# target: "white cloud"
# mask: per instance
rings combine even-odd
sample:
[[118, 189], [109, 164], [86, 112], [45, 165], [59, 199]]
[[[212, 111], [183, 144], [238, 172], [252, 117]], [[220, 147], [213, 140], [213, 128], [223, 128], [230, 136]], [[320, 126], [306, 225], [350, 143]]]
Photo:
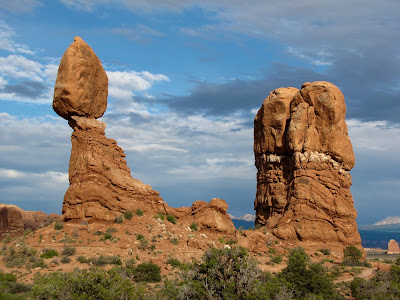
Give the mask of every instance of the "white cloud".
[[[34, 52], [30, 50], [28, 46], [14, 42], [14, 40], [13, 40], [16, 35], [12, 28], [5, 22], [0, 20], [0, 48], [1, 50], [5, 50], [14, 53], [20, 53], [32, 55], [34, 54]], [[14, 2], [12, 1], [6, 1], [9, 2]]]
[[26, 58], [26, 57], [19, 55], [10, 55], [7, 57], [0, 57], [0, 73], [1, 75], [19, 79], [20, 78], [26, 78], [32, 80], [41, 82], [43, 80], [41, 76], [43, 68], [43, 65], [40, 63]]

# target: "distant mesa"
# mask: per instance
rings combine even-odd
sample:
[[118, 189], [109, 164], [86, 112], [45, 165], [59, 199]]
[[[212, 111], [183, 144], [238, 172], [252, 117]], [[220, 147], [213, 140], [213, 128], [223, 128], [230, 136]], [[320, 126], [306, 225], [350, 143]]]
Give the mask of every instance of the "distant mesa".
[[331, 248], [354, 245], [362, 249], [360, 236], [357, 229], [356, 218], [357, 214], [350, 191], [351, 181], [350, 171], [356, 162], [345, 122], [346, 107], [343, 93], [330, 82], [318, 81], [304, 83], [300, 90], [292, 87], [273, 90], [264, 101], [254, 120], [254, 142], [255, 164], [258, 170], [257, 179], [257, 192], [254, 205], [256, 212], [256, 224], [265, 225], [277, 238], [298, 244]]

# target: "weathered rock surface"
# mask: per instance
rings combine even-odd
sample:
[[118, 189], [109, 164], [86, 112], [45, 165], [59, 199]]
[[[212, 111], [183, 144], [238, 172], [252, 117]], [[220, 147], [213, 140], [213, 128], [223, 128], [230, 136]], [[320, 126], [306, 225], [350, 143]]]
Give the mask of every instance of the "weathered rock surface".
[[297, 244], [326, 246], [328, 248], [355, 245], [361, 248], [361, 241], [357, 228], [356, 219], [357, 215], [350, 190], [351, 178], [349, 171], [354, 165], [355, 159], [345, 121], [346, 108], [343, 95], [337, 87], [327, 82], [304, 83], [300, 91], [294, 88], [280, 88], [270, 93], [255, 118], [254, 141], [255, 163], [258, 170], [257, 179], [257, 192], [255, 201], [256, 223], [264, 225], [277, 237]]
[[391, 239], [388, 244], [388, 249], [387, 254], [400, 254], [400, 250], [399, 245], [394, 239]]
[[79, 37], [75, 37], [73, 42], [66, 51], [63, 56], [60, 63], [54, 91], [53, 108], [55, 112], [65, 119], [69, 119], [74, 115], [95, 118], [101, 117], [104, 113], [107, 107], [108, 85], [108, 78], [99, 59], [91, 48]]
[[194, 221], [197, 225], [199, 230], [203, 229], [230, 234], [235, 234], [236, 229], [232, 221], [227, 213], [228, 207], [227, 203], [223, 200], [218, 198], [213, 198], [208, 204], [204, 201], [196, 201], [192, 204], [191, 211], [186, 214], [187, 215], [181, 217], [180, 221], [188, 226]]
[[70, 186], [65, 195], [62, 211], [65, 220], [82, 219], [112, 220], [126, 210], [134, 211], [139, 208], [144, 211], [155, 210], [164, 211], [164, 203], [158, 192], [153, 190], [149, 185], [144, 184], [140, 181], [132, 178], [129, 168], [126, 163], [124, 151], [117, 145], [116, 141], [105, 137], [105, 123], [97, 120], [83, 117], [72, 116], [69, 124], [74, 130], [71, 137], [72, 147], [69, 168], [69, 176]]
[[15, 236], [22, 234], [25, 230], [30, 229], [35, 230], [51, 220], [56, 220], [61, 218], [61, 216], [53, 213], [54, 214], [47, 215], [46, 213], [39, 211], [25, 211], [18, 207], [13, 205], [0, 204], [0, 239], [6, 235]]

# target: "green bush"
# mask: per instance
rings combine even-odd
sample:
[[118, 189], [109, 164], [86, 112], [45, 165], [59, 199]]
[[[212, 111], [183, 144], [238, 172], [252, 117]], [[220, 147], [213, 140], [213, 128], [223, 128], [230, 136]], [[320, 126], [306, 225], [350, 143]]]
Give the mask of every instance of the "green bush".
[[78, 258], [77, 256], [77, 261], [81, 263], [87, 263], [90, 261], [84, 256], [79, 256]]
[[155, 219], [159, 219], [164, 220], [164, 215], [161, 213], [159, 213], [153, 216]]
[[172, 267], [177, 268], [181, 267], [182, 264], [178, 259], [174, 258], [170, 258], [167, 260], [167, 264], [170, 264]]
[[290, 253], [287, 267], [277, 276], [296, 287], [294, 293], [297, 298], [303, 298], [312, 295], [322, 297], [322, 299], [342, 299], [343, 297], [337, 293], [337, 292], [334, 288], [332, 280], [324, 267], [320, 264], [315, 263], [311, 264], [309, 257], [303, 249], [304, 248], [293, 248]]
[[135, 212], [136, 215], [141, 217], [142, 215], [143, 217], [143, 211], [140, 209], [136, 209]]
[[117, 256], [105, 256], [101, 255], [101, 256], [96, 258], [96, 257], [90, 259], [91, 263], [96, 266], [103, 266], [109, 264], [122, 265], [122, 263], [121, 259]]
[[145, 236], [142, 234], [138, 234], [137, 236], [137, 240], [141, 240], [145, 239]]
[[133, 215], [132, 211], [125, 211], [124, 214], [124, 218], [127, 220], [131, 220], [133, 216]]
[[69, 246], [65, 247], [64, 248], [62, 252], [62, 255], [65, 256], [72, 256], [76, 254], [76, 248], [74, 247], [67, 247]]
[[41, 258], [48, 259], [52, 258], [56, 256], [58, 256], [58, 252], [54, 249], [44, 249], [42, 254], [40, 256]]
[[109, 227], [106, 231], [106, 233], [112, 234], [117, 232], [117, 229], [112, 227], [110, 229]]
[[144, 299], [144, 292], [142, 288], [135, 288], [129, 280], [120, 276], [117, 272], [110, 270], [109, 272], [99, 269], [94, 270], [76, 270], [70, 273], [61, 273], [57, 272], [36, 277], [33, 289], [33, 295], [35, 299]]
[[[19, 294], [28, 292], [31, 290], [31, 286], [27, 285], [17, 282], [17, 278], [16, 275], [9, 273], [4, 273], [0, 270], [0, 299], [25, 299], [28, 297], [23, 297], [19, 298], [19, 297], [12, 296], [9, 294]], [[2, 296], [2, 293], [6, 293], [4, 294]]]
[[271, 262], [276, 263], [278, 264], [282, 262], [282, 257], [281, 255], [277, 255], [277, 256], [272, 257]]
[[142, 239], [141, 241], [140, 239], [140, 242], [138, 246], [138, 249], [142, 250], [146, 250], [148, 247], [148, 243], [149, 243], [146, 239]]
[[63, 224], [64, 223], [59, 220], [58, 219], [55, 223], [54, 228], [56, 230], [62, 230], [64, 226]]
[[161, 280], [161, 274], [160, 272], [161, 270], [159, 266], [155, 264], [149, 263], [141, 263], [135, 268], [132, 274], [132, 279], [136, 282], [160, 282]]
[[172, 223], [175, 224], [177, 223], [177, 219], [175, 218], [176, 217], [170, 214], [167, 215], [167, 220]]
[[328, 249], [324, 248], [323, 249], [319, 249], [318, 251], [325, 255], [330, 255], [331, 253], [332, 252]]
[[170, 242], [175, 245], [178, 245], [179, 243], [179, 242], [178, 238], [174, 237], [172, 237], [171, 239], [170, 237]]
[[60, 259], [61, 263], [65, 264], [70, 263], [71, 260], [70, 257], [64, 255], [61, 259], [61, 261]]
[[361, 250], [360, 250], [354, 246], [347, 246], [343, 251], [344, 255], [344, 259], [343, 264], [349, 266], [357, 266], [364, 265], [364, 263], [359, 260], [361, 259], [363, 254]]
[[123, 223], [123, 219], [124, 220], [122, 215], [115, 217], [114, 222], [115, 223], [119, 224]]
[[197, 231], [198, 229], [198, 227], [196, 223], [194, 222], [193, 221], [190, 225], [190, 229], [193, 231]]

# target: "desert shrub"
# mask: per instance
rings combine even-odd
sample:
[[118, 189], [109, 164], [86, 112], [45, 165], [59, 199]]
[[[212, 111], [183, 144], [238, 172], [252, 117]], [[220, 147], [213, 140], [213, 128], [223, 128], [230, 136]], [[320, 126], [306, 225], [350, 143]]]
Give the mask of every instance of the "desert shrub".
[[150, 246], [150, 250], [153, 251], [154, 251], [156, 247], [155, 244], [153, 244]]
[[117, 229], [112, 227], [111, 227], [107, 229], [106, 232], [107, 233], [112, 234], [117, 232]]
[[263, 226], [260, 224], [256, 224], [255, 227], [255, 229], [259, 229]]
[[190, 225], [190, 229], [193, 231], [197, 231], [198, 229], [198, 227], [196, 223], [194, 222], [193, 221]]
[[159, 213], [153, 216], [155, 219], [159, 219], [164, 220], [164, 215], [161, 213]]
[[58, 256], [58, 252], [54, 249], [44, 249], [42, 254], [40, 256], [41, 258], [48, 259], [55, 257], [53, 256]]
[[122, 215], [115, 217], [114, 222], [114, 223], [119, 224], [123, 223], [124, 218], [123, 217]]
[[127, 268], [133, 268], [135, 266], [136, 262], [136, 260], [132, 258], [130, 259], [128, 259], [125, 264]]
[[278, 256], [275, 256], [271, 258], [271, 262], [276, 263], [278, 264], [282, 262], [282, 256], [280, 255], [276, 255]]
[[140, 209], [136, 209], [135, 212], [136, 215], [141, 217], [142, 215], [143, 217], [143, 211]]
[[134, 268], [132, 274], [132, 279], [136, 282], [160, 282], [161, 280], [161, 270], [159, 266], [155, 264], [151, 263], [141, 263]]
[[77, 256], [77, 261], [81, 263], [87, 263], [90, 261], [84, 256], [79, 256], [78, 258]]
[[66, 248], [65, 246], [62, 252], [62, 255], [65, 256], [72, 256], [76, 254], [76, 249], [75, 247], [71, 247], [67, 246]]
[[57, 230], [62, 230], [64, 226], [62, 221], [58, 220], [55, 222], [54, 229]]
[[179, 243], [179, 242], [178, 238], [174, 237], [172, 237], [171, 239], [170, 237], [170, 242], [175, 245], [178, 245]]
[[142, 250], [146, 250], [148, 248], [148, 244], [149, 242], [145, 239], [141, 239], [139, 245], [138, 244], [138, 249]]
[[121, 259], [117, 256], [106, 256], [100, 255], [102, 256], [91, 258], [90, 260], [93, 265], [98, 266], [103, 266], [109, 264], [122, 265], [122, 263]]
[[362, 258], [362, 251], [357, 248], [354, 246], [347, 246], [343, 251], [344, 255], [344, 259], [343, 264], [349, 266], [357, 266], [364, 265], [364, 263], [359, 260]]
[[92, 234], [94, 235], [99, 236], [103, 234], [101, 231], [97, 231]]
[[323, 249], [319, 249], [318, 251], [325, 255], [330, 255], [331, 253], [332, 252], [328, 249], [324, 248]]
[[175, 218], [176, 217], [170, 214], [167, 215], [167, 220], [172, 223], [175, 224], [177, 223], [177, 219]]
[[113, 238], [111, 234], [107, 232], [104, 233], [104, 239], [103, 237], [104, 240], [111, 239]]
[[120, 276], [117, 271], [109, 271], [109, 272], [99, 269], [93, 270], [76, 270], [70, 273], [61, 273], [57, 272], [36, 277], [33, 289], [33, 296], [37, 299], [144, 299], [144, 293], [142, 288], [135, 288], [129, 280]]
[[333, 283], [326, 269], [320, 264], [315, 263], [311, 264], [309, 257], [302, 248], [293, 248], [290, 253], [287, 266], [278, 276], [294, 286], [295, 288], [294, 293], [297, 298], [302, 298], [312, 296], [322, 297], [324, 299], [344, 299], [334, 288]]
[[137, 236], [137, 240], [141, 240], [145, 239], [144, 235], [142, 234], [138, 234]]
[[65, 264], [70, 263], [71, 259], [71, 258], [65, 255], [63, 257], [62, 255], [61, 261], [60, 259], [61, 263]]
[[167, 264], [170, 264], [172, 267], [177, 268], [181, 267], [182, 264], [178, 259], [174, 258], [170, 258], [167, 260]]
[[[27, 285], [17, 282], [17, 278], [16, 275], [9, 273], [4, 273], [0, 270], [0, 299], [26, 299], [26, 297], [21, 297], [21, 298], [10, 295], [11, 294], [19, 294], [23, 293], [28, 292], [31, 290], [31, 286]], [[6, 293], [4, 294], [2, 296], [2, 293]]]
[[127, 220], [131, 220], [133, 216], [133, 215], [132, 211], [125, 211], [124, 214], [124, 218]]

